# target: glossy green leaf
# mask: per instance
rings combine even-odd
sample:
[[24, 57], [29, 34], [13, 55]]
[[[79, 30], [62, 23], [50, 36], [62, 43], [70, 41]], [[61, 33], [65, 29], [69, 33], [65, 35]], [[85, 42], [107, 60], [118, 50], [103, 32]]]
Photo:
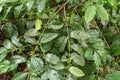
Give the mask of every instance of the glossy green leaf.
[[45, 60], [48, 62], [52, 64], [58, 64], [60, 61], [59, 57], [53, 54], [48, 54], [45, 56]]
[[54, 65], [50, 64], [50, 68], [57, 70], [61, 70], [65, 68], [65, 67], [62, 63], [58, 63], [60, 64]]
[[61, 29], [63, 27], [63, 23], [62, 25], [51, 25], [47, 27], [55, 30]]
[[96, 66], [99, 66], [101, 63], [101, 59], [98, 53], [94, 52], [93, 59]]
[[18, 32], [16, 26], [11, 23], [6, 23], [8, 24], [4, 24], [2, 27], [2, 30], [4, 34], [7, 38], [10, 38], [14, 36], [18, 36]]
[[108, 21], [109, 20], [109, 16], [106, 9], [102, 6], [101, 5], [97, 5], [96, 7], [97, 11], [97, 13], [101, 18], [102, 19]]
[[26, 3], [27, 9], [29, 12], [34, 4], [34, 0], [30, 0], [30, 1]]
[[96, 7], [94, 6], [89, 6], [85, 12], [85, 19], [86, 23], [88, 23], [93, 19], [96, 14]]
[[22, 12], [23, 4], [20, 5], [15, 7], [14, 14], [14, 15], [16, 19], [20, 14]]
[[3, 7], [1, 5], [0, 8], [0, 13], [2, 11]]
[[0, 65], [0, 74], [8, 72], [8, 71], [10, 67], [10, 62], [7, 60], [5, 60], [1, 62]]
[[65, 49], [67, 42], [67, 37], [63, 36], [63, 37], [58, 38], [57, 42], [54, 44], [56, 46], [55, 50], [59, 53], [63, 52]]
[[85, 66], [85, 61], [84, 57], [79, 55], [75, 53], [72, 53], [71, 56], [71, 60], [72, 58], [73, 62], [81, 66]]
[[30, 37], [26, 36], [24, 36], [25, 42], [26, 42], [30, 43], [35, 44], [36, 41], [35, 38]]
[[41, 40], [41, 43], [46, 43], [53, 40], [54, 39], [59, 35], [56, 33], [48, 33], [44, 36], [43, 37]]
[[87, 60], [93, 60], [93, 49], [89, 48], [87, 50], [86, 48], [84, 55]]
[[0, 20], [5, 20], [9, 13], [12, 7], [13, 6], [9, 6], [8, 9], [6, 9], [3, 13], [2, 18], [1, 16]]
[[72, 31], [70, 34], [71, 37], [78, 40], [84, 40], [89, 39], [90, 36], [85, 32], [80, 30], [74, 30], [76, 31]]
[[42, 59], [41, 58], [33, 57], [32, 57], [30, 62], [31, 64], [31, 66], [32, 64], [34, 68], [39, 71], [42, 71], [43, 67], [43, 63], [44, 64]]
[[42, 74], [41, 79], [44, 80], [61, 80], [59, 75], [57, 71], [50, 69], [52, 70], [46, 71], [46, 72]]
[[49, 43], [42, 44], [41, 48], [42, 50], [42, 52], [45, 52], [49, 51], [52, 47], [53, 43], [51, 42], [47, 42]]
[[14, 49], [15, 47], [11, 42], [11, 41], [6, 39], [5, 41], [4, 39], [3, 45], [5, 48], [10, 49]]
[[0, 54], [7, 54], [8, 52], [8, 50], [4, 47], [0, 47]]
[[24, 57], [19, 55], [15, 55], [11, 57], [10, 60], [12, 63], [16, 63], [17, 64], [26, 62], [27, 59]]
[[23, 72], [19, 72], [15, 74], [11, 80], [26, 80], [27, 78], [28, 73]]
[[106, 79], [109, 80], [120, 80], [120, 71], [114, 71], [106, 75]]
[[40, 30], [41, 28], [42, 23], [41, 19], [36, 19], [35, 24], [35, 28], [36, 30]]
[[83, 71], [80, 69], [76, 67], [72, 66], [69, 68], [70, 74], [71, 72], [74, 76], [79, 77], [83, 77], [85, 75]]
[[46, 5], [47, 0], [41, 0], [40, 3], [39, 2], [37, 9], [38, 7], [38, 12], [41, 13], [44, 9]]
[[83, 55], [83, 51], [82, 47], [78, 44], [75, 44], [71, 45], [71, 48], [82, 56]]
[[13, 36], [11, 40], [14, 45], [18, 46], [22, 46], [22, 45], [19, 41], [19, 39], [15, 36]]
[[0, 54], [0, 62], [4, 60], [7, 55], [8, 54]]
[[30, 29], [25, 32], [25, 36], [29, 36], [33, 37], [38, 35], [38, 31], [32, 28], [33, 29]]

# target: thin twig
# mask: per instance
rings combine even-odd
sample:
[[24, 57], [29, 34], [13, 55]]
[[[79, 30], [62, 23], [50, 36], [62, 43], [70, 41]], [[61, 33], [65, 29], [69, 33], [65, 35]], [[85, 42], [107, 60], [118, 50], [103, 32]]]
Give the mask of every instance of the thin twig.
[[110, 48], [110, 46], [107, 41], [104, 35], [98, 26], [95, 20], [93, 20], [99, 31], [107, 47]]

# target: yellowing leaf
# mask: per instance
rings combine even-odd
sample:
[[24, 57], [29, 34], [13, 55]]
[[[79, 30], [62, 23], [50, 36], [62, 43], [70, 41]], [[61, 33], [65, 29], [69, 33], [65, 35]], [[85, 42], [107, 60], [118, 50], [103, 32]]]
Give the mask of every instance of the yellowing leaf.
[[36, 19], [35, 26], [35, 27], [36, 30], [40, 30], [41, 29], [42, 21], [40, 19]]

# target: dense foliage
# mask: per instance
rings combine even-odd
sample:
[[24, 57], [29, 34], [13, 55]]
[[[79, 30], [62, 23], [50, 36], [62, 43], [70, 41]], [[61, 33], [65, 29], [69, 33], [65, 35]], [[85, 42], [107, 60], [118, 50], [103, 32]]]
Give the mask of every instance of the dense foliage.
[[[3, 75], [10, 76], [10, 80], [120, 80], [120, 56], [119, 58], [120, 52], [120, 0], [0, 0], [0, 28], [4, 36], [3, 42], [0, 48], [0, 74]], [[6, 80], [8, 79], [3, 79]]]

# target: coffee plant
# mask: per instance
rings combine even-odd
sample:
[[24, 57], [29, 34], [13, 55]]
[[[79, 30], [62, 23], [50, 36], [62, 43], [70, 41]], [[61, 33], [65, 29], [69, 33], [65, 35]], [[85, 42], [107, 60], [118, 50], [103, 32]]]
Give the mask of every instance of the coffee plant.
[[0, 43], [1, 41], [0, 48], [0, 74], [1, 80], [120, 80], [120, 22], [120, 0], [0, 0], [0, 34], [1, 38]]

